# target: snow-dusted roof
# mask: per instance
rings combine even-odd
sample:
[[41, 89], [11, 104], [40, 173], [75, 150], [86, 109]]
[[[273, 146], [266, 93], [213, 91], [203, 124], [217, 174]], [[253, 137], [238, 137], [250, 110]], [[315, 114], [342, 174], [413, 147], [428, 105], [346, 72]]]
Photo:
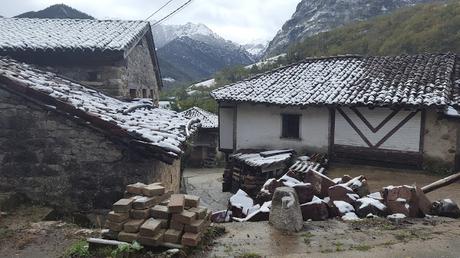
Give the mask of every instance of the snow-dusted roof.
[[435, 106], [460, 105], [458, 88], [452, 81], [456, 60], [455, 54], [424, 54], [426, 55], [369, 57], [349, 56], [310, 59], [265, 73], [243, 81], [214, 90], [211, 94], [217, 101], [264, 103], [270, 104], [300, 106], [317, 105], [336, 105], [357, 106], [361, 105], [384, 106], [400, 105], [413, 106]]
[[237, 160], [244, 163], [249, 166], [254, 167], [266, 168], [280, 164], [284, 164], [288, 162], [292, 158], [293, 154], [293, 150], [275, 150], [273, 151], [262, 152], [254, 153], [237, 153], [230, 156], [231, 159]]
[[73, 19], [39, 19], [17, 18], [0, 18], [0, 49], [5, 52], [10, 51], [78, 51], [84, 50], [95, 51], [126, 51], [141, 39], [146, 32], [150, 29], [149, 23], [145, 21], [136, 21]]
[[121, 138], [127, 138], [129, 143], [134, 143], [146, 148], [161, 152], [169, 158], [177, 158], [182, 152], [181, 148], [187, 137], [199, 128], [199, 119], [190, 119], [178, 113], [154, 107], [151, 101], [145, 100], [133, 102], [124, 102], [108, 96], [94, 90], [60, 77], [55, 74], [37, 69], [29, 65], [6, 58], [0, 57], [0, 86], [8, 90], [29, 98], [37, 99], [47, 107], [68, 115], [72, 119], [76, 118], [84, 121], [91, 126], [113, 134]]
[[198, 118], [201, 122], [201, 127], [203, 128], [207, 128], [211, 129], [214, 128], [218, 128], [218, 116], [215, 114], [202, 109], [198, 107], [193, 107], [189, 109], [182, 112], [180, 113], [187, 117], [192, 118]]

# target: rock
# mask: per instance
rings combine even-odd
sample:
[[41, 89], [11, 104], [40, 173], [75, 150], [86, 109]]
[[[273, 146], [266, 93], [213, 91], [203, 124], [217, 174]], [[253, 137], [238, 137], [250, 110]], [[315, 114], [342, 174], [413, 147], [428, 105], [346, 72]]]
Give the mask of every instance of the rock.
[[350, 181], [351, 179], [352, 181], [352, 177], [349, 175], [345, 175], [341, 178], [341, 182], [339, 183], [346, 183]]
[[386, 203], [389, 213], [394, 214], [404, 214], [407, 218], [410, 214], [410, 206], [405, 199], [404, 199], [401, 198], [394, 201], [387, 201]]
[[460, 210], [457, 204], [450, 199], [443, 199], [445, 200], [440, 200], [433, 203], [431, 209], [430, 213], [434, 215], [453, 218], [460, 218]]
[[335, 185], [329, 188], [329, 196], [330, 200], [335, 201], [343, 201], [352, 204], [359, 198], [352, 189], [342, 184], [338, 185]]
[[355, 210], [354, 207], [350, 204], [346, 202], [342, 201], [338, 200], [340, 201], [333, 201], [334, 206], [336, 207], [336, 211], [339, 217], [341, 217], [347, 214], [348, 213], [353, 212], [354, 214]]
[[272, 204], [269, 216], [269, 220], [271, 225], [280, 230], [292, 232], [296, 232], [300, 231], [303, 227], [303, 222], [302, 215], [297, 195], [293, 188], [285, 187], [281, 187], [276, 189], [272, 200]]
[[312, 201], [315, 191], [312, 185], [308, 183], [300, 185], [298, 185], [294, 186], [294, 190], [295, 190], [299, 199], [299, 203], [302, 204]]
[[372, 198], [366, 197], [356, 200], [355, 206], [356, 214], [361, 218], [365, 217], [369, 214], [373, 214], [381, 217], [385, 217], [387, 214], [387, 207], [381, 202]]
[[305, 183], [310, 183], [313, 187], [316, 196], [323, 198], [327, 196], [328, 196], [328, 190], [330, 187], [335, 185], [335, 184], [331, 179], [326, 176], [311, 170], [305, 173], [304, 172], [303, 181]]
[[397, 224], [400, 224], [407, 216], [405, 214], [397, 213], [396, 214], [392, 214], [387, 216], [387, 219]]
[[347, 213], [341, 217], [342, 220], [347, 221], [353, 221], [360, 220], [360, 218], [353, 212], [349, 212]]
[[314, 196], [312, 201], [301, 205], [300, 208], [301, 208], [302, 216], [304, 221], [309, 220], [317, 221], [321, 221], [325, 220], [329, 218], [329, 213], [328, 206], [325, 202], [320, 199]]

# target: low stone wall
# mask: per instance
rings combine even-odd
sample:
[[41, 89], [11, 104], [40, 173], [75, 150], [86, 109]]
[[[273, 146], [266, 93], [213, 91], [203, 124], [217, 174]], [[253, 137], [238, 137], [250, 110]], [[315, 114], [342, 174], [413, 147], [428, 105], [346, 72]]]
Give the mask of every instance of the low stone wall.
[[178, 191], [180, 182], [180, 160], [171, 166], [154, 159], [143, 156], [114, 142], [98, 131], [68, 119], [64, 116], [53, 111], [48, 111], [37, 105], [23, 98], [0, 89], [0, 192], [15, 192], [22, 193], [34, 202], [55, 207], [58, 211], [69, 212], [90, 212], [97, 209], [109, 209], [115, 201], [122, 197], [126, 185], [137, 182], [150, 183], [160, 179], [170, 190]]

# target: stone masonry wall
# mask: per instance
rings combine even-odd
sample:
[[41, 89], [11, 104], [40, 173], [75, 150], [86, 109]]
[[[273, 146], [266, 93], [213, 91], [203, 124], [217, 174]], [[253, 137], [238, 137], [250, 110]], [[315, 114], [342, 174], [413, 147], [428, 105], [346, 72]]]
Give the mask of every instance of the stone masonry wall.
[[159, 179], [164, 180], [171, 190], [178, 191], [180, 182], [180, 170], [177, 169], [179, 161], [172, 167], [150, 158], [146, 158], [111, 141], [103, 134], [93, 129], [70, 120], [64, 116], [53, 111], [48, 111], [16, 95], [0, 89], [0, 192], [16, 192], [23, 193], [33, 201], [52, 206], [59, 210], [68, 212], [77, 211], [89, 212], [96, 209], [109, 209], [114, 202], [122, 197], [126, 185], [137, 182], [150, 183]]
[[109, 65], [79, 65], [57, 66], [49, 67], [55, 72], [97, 89], [108, 95], [121, 99], [130, 99], [132, 96], [130, 90], [135, 90], [135, 98], [151, 98], [157, 106], [159, 99], [159, 89], [150, 52], [148, 48], [147, 39], [144, 37], [131, 51], [126, 59]]

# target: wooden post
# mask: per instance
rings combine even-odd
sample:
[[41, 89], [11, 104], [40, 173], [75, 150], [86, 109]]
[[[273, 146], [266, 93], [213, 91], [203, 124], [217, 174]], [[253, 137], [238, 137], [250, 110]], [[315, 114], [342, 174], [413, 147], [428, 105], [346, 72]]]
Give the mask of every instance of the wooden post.
[[456, 173], [458, 174], [455, 174], [437, 181], [430, 184], [426, 186], [422, 187], [422, 191], [426, 194], [453, 183], [460, 180], [460, 173]]

